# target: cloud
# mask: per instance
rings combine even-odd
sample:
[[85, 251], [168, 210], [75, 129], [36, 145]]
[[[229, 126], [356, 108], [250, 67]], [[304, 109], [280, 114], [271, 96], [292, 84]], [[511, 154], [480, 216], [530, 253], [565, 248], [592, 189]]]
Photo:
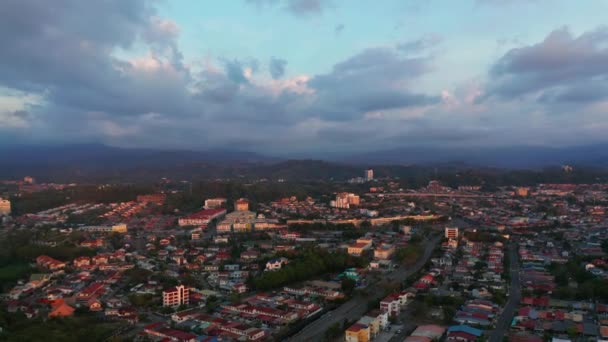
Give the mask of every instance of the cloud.
[[499, 6], [512, 5], [523, 5], [537, 3], [541, 1], [539, 0], [476, 0], [476, 4], [479, 5]]
[[605, 85], [608, 75], [608, 28], [601, 28], [575, 36], [566, 28], [561, 28], [550, 33], [542, 42], [509, 50], [491, 67], [487, 92], [489, 96], [496, 96], [504, 99], [527, 98], [535, 99], [545, 102], [592, 102], [608, 97], [608, 89]]
[[0, 128], [26, 128], [29, 124], [30, 115], [27, 111], [23, 110], [16, 110], [14, 111], [0, 111]]
[[397, 49], [398, 49], [406, 53], [416, 53], [421, 52], [436, 46], [444, 39], [440, 35], [436, 34], [430, 34], [424, 36], [421, 38], [414, 40], [401, 43], [397, 45]]
[[308, 84], [316, 90], [320, 113], [325, 117], [336, 120], [347, 120], [361, 117], [366, 112], [403, 107], [420, 106], [438, 102], [440, 97], [414, 93], [410, 88], [414, 80], [431, 71], [430, 60], [425, 58], [412, 58], [404, 56], [397, 50], [393, 48], [369, 48], [335, 65], [330, 73], [315, 76]]
[[260, 8], [280, 6], [284, 10], [289, 12], [295, 16], [300, 17], [305, 17], [319, 15], [332, 6], [332, 0], [246, 0], [247, 3], [253, 4]]
[[285, 74], [285, 70], [287, 63], [287, 61], [283, 59], [272, 57], [269, 62], [269, 71], [273, 79], [279, 79]]

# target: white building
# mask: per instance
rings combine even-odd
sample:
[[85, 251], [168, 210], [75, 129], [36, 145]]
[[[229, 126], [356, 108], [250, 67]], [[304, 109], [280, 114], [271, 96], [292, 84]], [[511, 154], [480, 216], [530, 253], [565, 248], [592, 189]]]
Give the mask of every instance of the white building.
[[214, 209], [221, 208], [227, 201], [227, 199], [225, 198], [209, 198], [211, 199], [206, 199], [204, 203], [204, 208], [207, 209]]
[[264, 270], [268, 271], [277, 270], [282, 268], [282, 266], [288, 264], [288, 259], [281, 257], [282, 258], [277, 258], [269, 260], [266, 264], [266, 269]]

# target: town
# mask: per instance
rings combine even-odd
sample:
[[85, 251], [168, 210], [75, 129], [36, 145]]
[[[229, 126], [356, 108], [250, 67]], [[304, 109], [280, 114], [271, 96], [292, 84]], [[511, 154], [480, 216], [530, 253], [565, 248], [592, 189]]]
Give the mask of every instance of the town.
[[[451, 188], [434, 179], [419, 189], [402, 189], [397, 179], [375, 178], [371, 168], [360, 178], [332, 185], [332, 192], [316, 195], [277, 197], [268, 201], [252, 200], [244, 196], [200, 198], [198, 207], [178, 201], [192, 189], [165, 179], [157, 192], [105, 184], [80, 190], [77, 184], [39, 184], [31, 177], [2, 183], [4, 199], [0, 201], [2, 220], [2, 312], [0, 330], [10, 340], [41, 340], [54, 333], [56, 339], [90, 336], [97, 340], [174, 341], [466, 341], [597, 341], [608, 337], [608, 257], [608, 236], [605, 231], [608, 184], [539, 184], [535, 186], [506, 186], [487, 191], [478, 183]], [[60, 201], [39, 201], [54, 194]]]

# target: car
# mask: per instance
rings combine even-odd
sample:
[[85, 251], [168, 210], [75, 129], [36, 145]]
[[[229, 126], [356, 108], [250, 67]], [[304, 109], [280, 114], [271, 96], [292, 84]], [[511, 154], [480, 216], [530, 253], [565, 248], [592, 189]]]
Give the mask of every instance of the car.
[[402, 330], [400, 329], [399, 330], [398, 329], [396, 333], [398, 334], [401, 334], [402, 332]]

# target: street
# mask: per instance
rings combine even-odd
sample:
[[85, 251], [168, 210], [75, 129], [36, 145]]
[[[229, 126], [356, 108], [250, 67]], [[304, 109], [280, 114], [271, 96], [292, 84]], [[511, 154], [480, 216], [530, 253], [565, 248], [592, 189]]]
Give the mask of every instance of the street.
[[517, 250], [517, 246], [512, 243], [509, 247], [510, 264], [511, 282], [508, 301], [503, 311], [496, 324], [496, 328], [490, 336], [489, 341], [492, 342], [501, 342], [508, 332], [515, 310], [520, 301], [521, 294], [519, 270], [519, 263]]
[[[338, 308], [316, 320], [307, 326], [297, 334], [287, 340], [290, 341], [318, 341], [322, 339], [325, 332], [330, 326], [336, 323], [342, 324], [345, 319], [352, 321], [357, 320], [368, 311], [367, 305], [370, 300], [381, 300], [385, 294], [381, 291], [375, 291], [367, 297], [356, 296]], [[402, 266], [391, 273], [391, 278], [396, 281], [401, 282], [411, 275], [417, 272], [424, 266], [431, 256], [434, 249], [442, 238], [442, 236], [437, 236], [426, 244], [424, 253], [412, 267], [408, 267]], [[372, 291], [377, 283], [368, 286]]]

